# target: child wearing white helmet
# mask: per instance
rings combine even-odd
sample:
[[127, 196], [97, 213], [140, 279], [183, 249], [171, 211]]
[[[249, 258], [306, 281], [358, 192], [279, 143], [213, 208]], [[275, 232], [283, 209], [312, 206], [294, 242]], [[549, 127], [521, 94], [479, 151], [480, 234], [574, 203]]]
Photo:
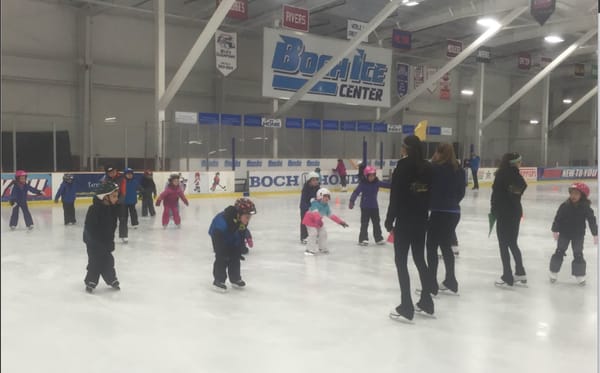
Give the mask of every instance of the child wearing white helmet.
[[306, 181], [303, 187], [301, 195], [300, 206], [301, 225], [300, 230], [300, 240], [302, 244], [307, 244], [308, 234], [307, 228], [302, 221], [306, 213], [311, 206], [311, 201], [316, 198], [317, 192], [320, 187], [320, 176], [315, 172], [309, 172], [306, 178]]
[[327, 254], [329, 252], [327, 248], [327, 232], [324, 226], [322, 216], [330, 217], [329, 218], [338, 224], [344, 227], [348, 227], [347, 223], [336, 215], [332, 214], [328, 203], [331, 197], [331, 194], [329, 190], [325, 188], [320, 188], [316, 194], [316, 198], [312, 202], [309, 210], [305, 215], [302, 221], [303, 224], [307, 226], [309, 236], [308, 240], [309, 246], [305, 251], [305, 254], [312, 255], [319, 253]]

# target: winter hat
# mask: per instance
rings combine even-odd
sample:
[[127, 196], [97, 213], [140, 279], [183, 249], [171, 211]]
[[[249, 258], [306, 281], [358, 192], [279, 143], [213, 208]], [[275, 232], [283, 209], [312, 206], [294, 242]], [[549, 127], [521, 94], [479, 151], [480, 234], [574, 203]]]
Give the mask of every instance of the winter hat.
[[403, 143], [406, 147], [411, 148], [419, 148], [421, 145], [421, 141], [417, 136], [413, 135], [408, 135], [410, 136], [405, 137], [403, 141]]

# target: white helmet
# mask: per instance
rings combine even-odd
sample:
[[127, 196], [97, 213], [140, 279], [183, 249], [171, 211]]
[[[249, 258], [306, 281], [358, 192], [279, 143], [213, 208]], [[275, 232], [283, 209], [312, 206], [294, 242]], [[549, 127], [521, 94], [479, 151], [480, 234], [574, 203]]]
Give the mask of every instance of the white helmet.
[[309, 172], [307, 176], [307, 180], [309, 180], [313, 178], [320, 179], [320, 178], [319, 174], [313, 171], [311, 172]]
[[329, 190], [325, 188], [320, 188], [317, 192], [316, 197], [318, 201], [322, 200], [324, 196], [329, 196], [327, 197], [331, 198], [331, 194]]

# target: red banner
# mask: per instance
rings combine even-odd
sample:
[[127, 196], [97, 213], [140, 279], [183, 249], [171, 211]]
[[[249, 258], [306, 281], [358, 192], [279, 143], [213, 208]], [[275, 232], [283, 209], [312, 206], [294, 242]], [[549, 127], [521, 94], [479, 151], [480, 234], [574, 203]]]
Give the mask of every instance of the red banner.
[[[234, 19], [242, 20], [246, 20], [248, 17], [248, 0], [236, 0], [227, 14], [227, 17]], [[217, 8], [222, 0], [216, 0]]]
[[449, 39], [447, 39], [447, 52], [446, 54], [448, 58], [452, 58], [455, 57], [462, 52], [463, 47], [463, 43], [460, 41], [453, 40]]
[[309, 32], [309, 13], [308, 9], [300, 8], [287, 5], [283, 5], [282, 11], [283, 11], [282, 17], [282, 21], [283, 27], [299, 31], [305, 32]]
[[524, 70], [529, 70], [531, 67], [531, 57], [530, 53], [526, 52], [520, 52], [518, 58], [518, 68]]

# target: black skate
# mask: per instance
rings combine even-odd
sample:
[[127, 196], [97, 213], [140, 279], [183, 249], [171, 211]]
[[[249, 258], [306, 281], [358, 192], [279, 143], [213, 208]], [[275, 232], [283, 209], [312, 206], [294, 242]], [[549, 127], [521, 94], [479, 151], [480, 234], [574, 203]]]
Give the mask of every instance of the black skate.
[[416, 313], [421, 315], [433, 318], [435, 318], [434, 313], [434, 308], [433, 301], [430, 305], [426, 305], [421, 302], [417, 302], [415, 309]]
[[244, 288], [246, 285], [246, 283], [242, 280], [241, 279], [237, 281], [231, 281], [232, 286], [239, 289]]
[[399, 306], [392, 310], [389, 314], [390, 319], [401, 322], [406, 323], [413, 324], [413, 314], [408, 312], [404, 310]]
[[110, 285], [113, 289], [117, 290], [121, 290], [119, 281], [118, 280], [114, 280]]
[[86, 286], [85, 291], [90, 294], [91, 294], [96, 286], [96, 284], [92, 282], [88, 283], [86, 283]]
[[227, 285], [226, 287], [225, 283], [219, 282], [215, 280], [213, 283], [214, 290], [221, 292], [226, 292], [227, 290]]

